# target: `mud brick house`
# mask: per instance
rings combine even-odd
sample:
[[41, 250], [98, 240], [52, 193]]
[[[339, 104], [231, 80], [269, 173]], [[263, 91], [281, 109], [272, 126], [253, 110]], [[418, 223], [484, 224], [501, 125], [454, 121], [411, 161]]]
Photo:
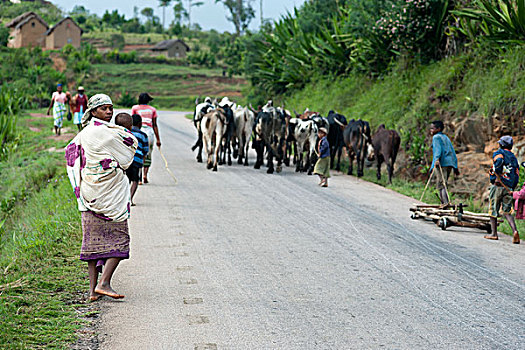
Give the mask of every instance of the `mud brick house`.
[[8, 43], [8, 47], [14, 48], [39, 46], [45, 49], [59, 49], [69, 43], [78, 49], [80, 46], [80, 39], [82, 34], [82, 30], [70, 17], [66, 17], [50, 28], [44, 20], [34, 12], [26, 12], [6, 24], [6, 27], [10, 29], [10, 38]]
[[70, 44], [75, 47], [79, 48], [81, 44], [81, 40], [82, 30], [70, 17], [66, 17], [47, 30], [46, 34], [45, 43], [45, 49], [59, 49], [66, 45], [66, 44]]
[[173, 39], [169, 40], [165, 40], [158, 43], [150, 50], [154, 53], [164, 55], [169, 58], [182, 58], [186, 57], [187, 53], [190, 49], [188, 45], [179, 39]]
[[6, 24], [6, 27], [10, 29], [10, 38], [7, 46], [12, 48], [29, 47], [34, 47], [36, 46], [45, 47], [45, 41], [46, 33], [49, 28], [46, 22], [34, 12], [26, 12]]

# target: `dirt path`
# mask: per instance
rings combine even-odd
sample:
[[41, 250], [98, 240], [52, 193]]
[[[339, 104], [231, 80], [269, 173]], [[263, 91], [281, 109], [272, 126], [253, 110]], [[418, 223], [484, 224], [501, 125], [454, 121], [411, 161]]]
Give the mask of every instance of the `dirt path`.
[[523, 348], [525, 337], [525, 246], [512, 245], [508, 236], [497, 242], [484, 241], [481, 232], [451, 229], [443, 231], [431, 224], [410, 220], [408, 209], [412, 200], [388, 190], [344, 175], [334, 174], [329, 188], [318, 188], [316, 178], [295, 173], [291, 167], [276, 176], [253, 169], [254, 158], [250, 159], [251, 166], [220, 167], [218, 173], [207, 171], [204, 164], [196, 163], [190, 149], [195, 137], [192, 124], [179, 113], [160, 113], [160, 127], [164, 152], [180, 183], [176, 187], [166, 170], [157, 150], [154, 155], [151, 183], [140, 187], [130, 223], [132, 240], [131, 259], [120, 266], [114, 280], [115, 288], [127, 296], [123, 301], [102, 300], [101, 335], [103, 349], [374, 349], [382, 347], [404, 349], [511, 349]]

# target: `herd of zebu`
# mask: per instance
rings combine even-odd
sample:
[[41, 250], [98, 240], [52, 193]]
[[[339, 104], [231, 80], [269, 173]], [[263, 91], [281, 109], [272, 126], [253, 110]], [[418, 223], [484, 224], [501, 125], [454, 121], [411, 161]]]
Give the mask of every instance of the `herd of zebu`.
[[[354, 159], [357, 165], [357, 176], [363, 176], [365, 158], [377, 161], [377, 179], [381, 178], [381, 163], [386, 162], [390, 183], [394, 170], [394, 165], [400, 145], [400, 137], [396, 131], [385, 129], [384, 125], [379, 126], [375, 134], [371, 136], [370, 124], [366, 121], [353, 119], [349, 121], [343, 115], [330, 111], [325, 118], [318, 113], [306, 110], [302, 115], [295, 112], [296, 117], [292, 117], [290, 112], [280, 107], [274, 107], [271, 100], [257, 111], [250, 107], [239, 106], [225, 97], [219, 103], [207, 97], [202, 104], [197, 101], [193, 121], [198, 133], [198, 138], [192, 150], [197, 150], [197, 161], [202, 163], [202, 148], [207, 152], [207, 168], [217, 172], [218, 165], [232, 164], [232, 156], [237, 159], [238, 164], [248, 165], [248, 153], [250, 141], [256, 152], [255, 168], [259, 169], [263, 164], [265, 156], [267, 161], [267, 173], [281, 172], [283, 162], [287, 167], [293, 162], [296, 171], [311, 174], [317, 158], [316, 149], [319, 128], [323, 127], [327, 129], [331, 155], [330, 167], [340, 171], [340, 164], [343, 148], [346, 148], [349, 159], [348, 175], [352, 175]], [[274, 159], [277, 163], [274, 169]]]

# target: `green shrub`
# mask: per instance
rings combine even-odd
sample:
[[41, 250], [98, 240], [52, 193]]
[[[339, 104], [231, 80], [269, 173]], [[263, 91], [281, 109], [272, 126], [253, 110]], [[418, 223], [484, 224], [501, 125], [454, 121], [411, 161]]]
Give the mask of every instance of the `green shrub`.
[[136, 101], [135, 97], [130, 93], [125, 91], [123, 91], [118, 101], [117, 102], [118, 105], [129, 108], [135, 105]]

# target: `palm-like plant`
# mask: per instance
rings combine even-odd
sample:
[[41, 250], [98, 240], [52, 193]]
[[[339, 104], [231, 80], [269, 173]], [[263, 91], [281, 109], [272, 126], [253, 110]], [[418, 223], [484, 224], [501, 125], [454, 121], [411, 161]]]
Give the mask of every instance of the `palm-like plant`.
[[464, 20], [463, 30], [465, 34], [472, 33], [473, 29], [472, 22], [479, 24], [479, 28], [486, 38], [500, 42], [525, 42], [525, 0], [497, 0], [496, 2], [489, 0], [476, 0], [477, 8], [467, 8], [453, 12]]
[[162, 24], [163, 30], [165, 27], [165, 11], [166, 7], [167, 7], [171, 4], [172, 0], [159, 0], [159, 6], [163, 8], [163, 19]]

